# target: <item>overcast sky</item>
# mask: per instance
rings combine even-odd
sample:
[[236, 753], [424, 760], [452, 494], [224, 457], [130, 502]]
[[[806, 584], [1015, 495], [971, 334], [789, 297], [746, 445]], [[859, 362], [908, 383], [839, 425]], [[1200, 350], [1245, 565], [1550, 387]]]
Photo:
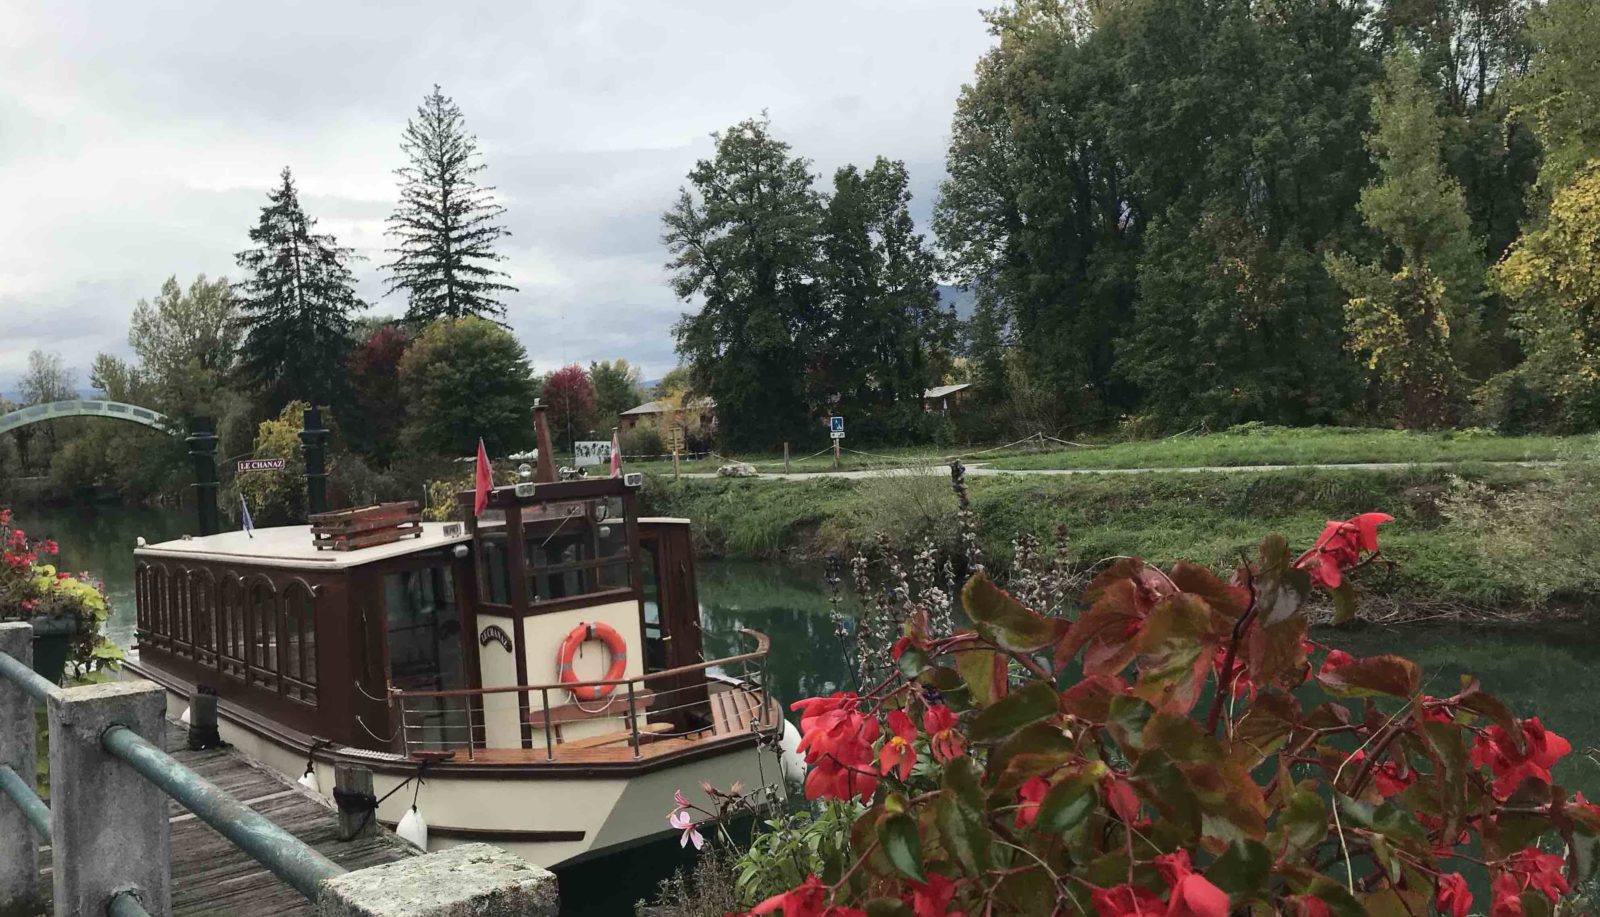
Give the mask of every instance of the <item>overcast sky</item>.
[[625, 357], [656, 377], [674, 364], [669, 327], [684, 308], [667, 287], [658, 219], [696, 159], [710, 154], [710, 133], [767, 109], [777, 132], [824, 175], [845, 162], [869, 163], [878, 154], [907, 161], [923, 226], [939, 180], [954, 100], [990, 39], [972, 0], [820, 0], [351, 3], [31, 2], [0, 0], [0, 390], [11, 390], [33, 347], [61, 353], [83, 387], [95, 352], [127, 353], [127, 318], [136, 300], [154, 295], [166, 276], [229, 275], [281, 166], [293, 168], [307, 211], [329, 232], [371, 259], [357, 266], [361, 292], [378, 313], [399, 314], [403, 301], [382, 297], [383, 225], [394, 204], [399, 134], [435, 81], [458, 103], [478, 140], [513, 236], [501, 244], [517, 293], [508, 297], [509, 320], [541, 373], [566, 362]]

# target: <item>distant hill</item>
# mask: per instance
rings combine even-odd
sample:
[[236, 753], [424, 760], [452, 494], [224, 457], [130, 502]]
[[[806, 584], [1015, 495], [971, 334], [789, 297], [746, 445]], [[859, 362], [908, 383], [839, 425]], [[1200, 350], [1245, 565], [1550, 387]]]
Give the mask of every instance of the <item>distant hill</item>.
[[940, 300], [941, 306], [954, 308], [957, 318], [962, 321], [970, 320], [975, 309], [975, 294], [968, 288], [942, 284], [938, 284], [937, 289]]

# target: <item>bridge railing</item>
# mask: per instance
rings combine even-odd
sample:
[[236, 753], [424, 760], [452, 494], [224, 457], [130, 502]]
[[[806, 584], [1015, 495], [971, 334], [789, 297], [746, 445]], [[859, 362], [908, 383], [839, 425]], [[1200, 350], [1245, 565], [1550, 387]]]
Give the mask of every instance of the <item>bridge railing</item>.
[[[167, 917], [172, 913], [169, 796], [312, 902], [323, 915], [407, 913], [427, 917], [453, 917], [477, 912], [490, 901], [534, 917], [555, 917], [554, 876], [496, 848], [475, 844], [350, 872], [234, 798], [164, 752], [166, 690], [151, 682], [132, 681], [61, 688], [34, 673], [31, 667], [32, 628], [24, 623], [0, 623], [0, 916], [40, 912], [39, 843], [48, 841], [52, 850], [52, 899], [57, 917]], [[48, 717], [51, 785], [49, 805], [38, 796], [35, 786], [36, 704], [44, 705]], [[396, 887], [407, 888], [405, 900], [390, 900]]]

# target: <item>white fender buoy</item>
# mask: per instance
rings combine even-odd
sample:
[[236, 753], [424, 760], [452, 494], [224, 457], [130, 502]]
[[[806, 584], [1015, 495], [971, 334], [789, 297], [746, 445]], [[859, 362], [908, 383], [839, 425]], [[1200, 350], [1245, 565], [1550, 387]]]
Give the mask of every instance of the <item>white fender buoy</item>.
[[320, 795], [320, 785], [314, 767], [308, 766], [305, 772], [296, 782], [311, 791], [312, 793]]
[[426, 852], [428, 844], [428, 825], [417, 808], [414, 804], [405, 814], [398, 824], [395, 830], [396, 835], [412, 843]]
[[802, 737], [792, 722], [785, 721], [783, 732], [780, 741], [780, 766], [784, 778], [788, 783], [803, 784], [806, 776], [806, 767], [803, 756], [797, 750]]
[[192, 708], [187, 705], [180, 717], [180, 723], [186, 726], [191, 725], [191, 716]]

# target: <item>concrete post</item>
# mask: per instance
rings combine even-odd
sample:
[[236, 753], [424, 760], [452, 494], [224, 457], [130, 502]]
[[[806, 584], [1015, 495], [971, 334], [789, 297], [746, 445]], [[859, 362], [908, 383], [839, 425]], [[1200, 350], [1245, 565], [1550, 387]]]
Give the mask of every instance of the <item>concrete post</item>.
[[130, 889], [152, 917], [168, 917], [171, 913], [170, 862], [170, 829], [167, 795], [103, 748], [100, 737], [112, 724], [122, 724], [160, 748], [164, 746], [165, 689], [141, 680], [69, 688], [52, 697], [48, 705], [51, 737], [50, 766], [53, 776], [51, 795], [54, 906], [57, 917], [102, 917], [113, 895]]
[[431, 854], [362, 869], [324, 881], [316, 904], [319, 917], [549, 917], [557, 917], [560, 906], [555, 875], [492, 845], [477, 843], [456, 846]]
[[[38, 848], [41, 842], [21, 809], [4, 796], [0, 796], [0, 917], [37, 914], [41, 911], [38, 881]], [[0, 677], [0, 765], [9, 765], [30, 789], [35, 788], [35, 726], [34, 701], [20, 686]], [[28, 667], [32, 661], [32, 628], [26, 623], [0, 623], [0, 654], [9, 655]]]

